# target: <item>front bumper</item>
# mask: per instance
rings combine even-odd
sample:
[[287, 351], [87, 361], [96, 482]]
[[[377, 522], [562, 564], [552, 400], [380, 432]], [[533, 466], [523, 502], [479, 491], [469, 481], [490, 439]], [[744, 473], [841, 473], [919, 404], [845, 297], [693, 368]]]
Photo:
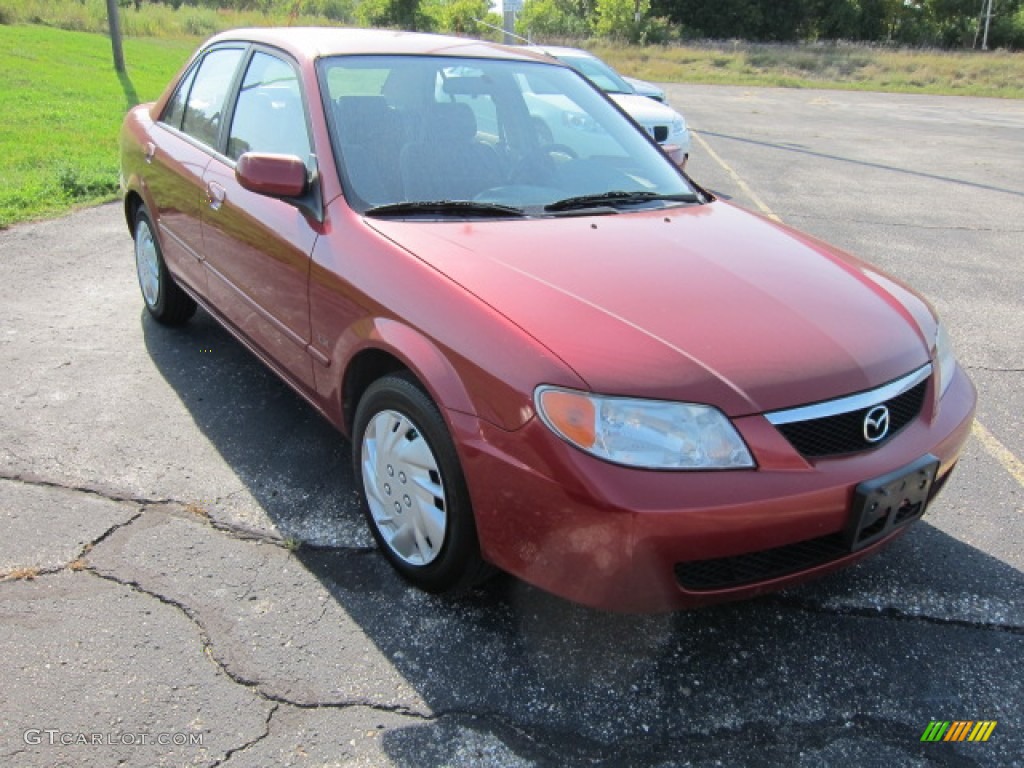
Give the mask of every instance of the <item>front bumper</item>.
[[[760, 465], [756, 470], [709, 472], [668, 472], [639, 470], [608, 464], [577, 450], [558, 439], [536, 417], [516, 432], [507, 432], [471, 416], [449, 412], [474, 507], [483, 556], [502, 569], [549, 592], [596, 608], [628, 612], [665, 611], [748, 597], [785, 587], [850, 564], [872, 553], [904, 531], [905, 527], [855, 552], [833, 546], [848, 525], [856, 486], [932, 454], [939, 462], [934, 489], [942, 488], [970, 432], [976, 397], [973, 386], [960, 368], [938, 407], [929, 391], [928, 405], [918, 419], [878, 449], [844, 457], [806, 462], [762, 415], [734, 420]], [[695, 563], [727, 563], [764, 553], [792, 555], [791, 568], [779, 576], [766, 571], [734, 586], [683, 587], [679, 574]]]

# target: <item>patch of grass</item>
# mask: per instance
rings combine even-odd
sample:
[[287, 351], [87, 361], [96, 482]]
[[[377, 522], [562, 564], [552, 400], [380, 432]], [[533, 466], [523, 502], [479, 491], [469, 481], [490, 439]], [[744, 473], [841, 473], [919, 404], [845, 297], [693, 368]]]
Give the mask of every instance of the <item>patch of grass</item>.
[[118, 131], [125, 112], [137, 102], [155, 99], [197, 46], [195, 39], [126, 39], [125, 46], [128, 74], [120, 77], [114, 70], [109, 39], [100, 35], [35, 26], [0, 26], [0, 188], [0, 229], [17, 222], [63, 212], [76, 205], [112, 199], [118, 191]]
[[[62, 213], [75, 206], [110, 200], [118, 193], [118, 132], [124, 113], [137, 102], [154, 100], [206, 35], [229, 27], [277, 24], [326, 24], [329, 19], [219, 10], [146, 2], [140, 10], [121, 9], [128, 74], [119, 76], [113, 70], [109, 38], [100, 33], [106, 30], [105, 0], [0, 0], [0, 201], [0, 230], [14, 223]], [[627, 46], [604, 41], [568, 42], [589, 48], [623, 72], [653, 81], [762, 86], [804, 87], [1024, 98], [1024, 53], [908, 51], [850, 45], [759, 45], [734, 42], [686, 46]]]
[[[252, 2], [253, 10], [220, 9], [181, 3], [176, 9], [172, 4], [147, 0], [136, 9], [133, 5], [120, 7], [121, 32], [127, 37], [206, 37], [225, 29], [253, 26], [286, 25], [311, 25], [332, 23], [327, 18], [305, 14], [292, 15], [295, 5], [291, 2], [280, 2], [274, 7], [268, 2]], [[106, 0], [0, 0], [0, 24], [38, 24], [66, 30], [107, 34], [108, 30]]]
[[658, 46], [632, 47], [590, 40], [589, 49], [624, 73], [656, 82], [685, 82], [689, 83], [843, 89], [914, 93], [1024, 98], [1024, 53], [964, 51], [938, 51], [877, 48], [847, 44], [797, 45], [762, 45], [737, 42], [679, 47]]

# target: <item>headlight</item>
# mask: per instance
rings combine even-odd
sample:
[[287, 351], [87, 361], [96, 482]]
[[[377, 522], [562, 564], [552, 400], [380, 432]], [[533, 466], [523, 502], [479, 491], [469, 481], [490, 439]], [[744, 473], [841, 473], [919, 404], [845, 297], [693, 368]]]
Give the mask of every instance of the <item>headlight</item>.
[[940, 322], [937, 327], [933, 352], [933, 356], [937, 373], [937, 387], [940, 398], [944, 395], [952, 380], [956, 365], [951, 340], [944, 326]]
[[640, 468], [690, 470], [752, 468], [755, 463], [744, 442], [729, 420], [715, 408], [704, 405], [600, 396], [542, 385], [535, 392], [536, 407], [544, 423], [560, 437], [581, 450], [613, 463]]
[[683, 133], [686, 129], [686, 125], [684, 119], [677, 119], [672, 121], [670, 125], [670, 131], [672, 134]]
[[563, 122], [567, 127], [582, 131], [595, 133], [601, 130], [597, 123], [588, 115], [581, 112], [565, 111], [561, 113]]

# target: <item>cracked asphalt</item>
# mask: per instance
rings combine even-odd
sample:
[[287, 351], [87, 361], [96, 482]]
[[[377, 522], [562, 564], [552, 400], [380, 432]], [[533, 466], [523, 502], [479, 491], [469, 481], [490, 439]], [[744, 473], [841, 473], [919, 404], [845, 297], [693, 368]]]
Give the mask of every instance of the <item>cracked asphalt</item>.
[[[503, 576], [457, 601], [424, 595], [401, 584], [374, 550], [355, 502], [346, 443], [201, 311], [185, 329], [162, 329], [144, 314], [134, 277], [131, 242], [116, 204], [0, 233], [0, 765], [16, 768], [71, 766], [659, 766], [1024, 766], [1024, 573], [1024, 381], [1024, 263], [1024, 106], [1012, 101], [671, 85], [668, 96], [699, 132], [689, 170], [699, 181], [741, 205], [773, 215], [866, 258], [922, 289], [940, 310], [980, 391], [979, 427], [950, 483], [920, 524], [876, 558], [823, 581], [756, 601], [661, 616], [619, 616], [576, 607]], [[920, 743], [930, 720], [997, 720], [986, 743]]]

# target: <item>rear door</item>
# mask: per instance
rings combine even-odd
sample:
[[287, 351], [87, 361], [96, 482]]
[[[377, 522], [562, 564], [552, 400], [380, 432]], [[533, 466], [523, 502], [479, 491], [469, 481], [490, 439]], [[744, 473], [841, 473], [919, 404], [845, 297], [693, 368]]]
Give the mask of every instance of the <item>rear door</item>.
[[180, 83], [154, 128], [151, 143], [144, 148], [147, 161], [153, 168], [147, 175], [151, 198], [157, 207], [153, 212], [165, 259], [175, 277], [201, 296], [206, 296], [206, 273], [202, 265], [204, 251], [201, 217], [204, 202], [203, 175], [213, 156], [219, 137], [221, 116], [245, 49], [237, 46], [215, 48], [198, 59]]
[[225, 154], [217, 157], [206, 167], [203, 178], [206, 200], [203, 213], [203, 229], [209, 296], [220, 312], [286, 376], [309, 391], [314, 389], [312, 359], [307, 350], [310, 340], [308, 285], [311, 252], [316, 239], [315, 222], [295, 204], [244, 190], [233, 174], [237, 160], [245, 151], [295, 155], [305, 162], [312, 178], [313, 165], [307, 112], [295, 65], [281, 54], [256, 48], [246, 63], [226, 135]]

